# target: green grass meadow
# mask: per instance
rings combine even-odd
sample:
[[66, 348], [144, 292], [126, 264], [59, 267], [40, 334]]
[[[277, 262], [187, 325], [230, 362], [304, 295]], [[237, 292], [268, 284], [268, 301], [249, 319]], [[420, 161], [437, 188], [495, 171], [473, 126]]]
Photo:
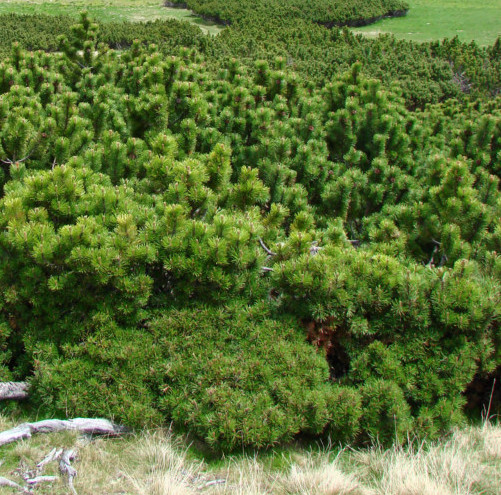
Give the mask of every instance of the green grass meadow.
[[119, 22], [124, 21], [141, 22], [172, 18], [187, 21], [197, 25], [205, 32], [216, 35], [222, 28], [214, 23], [208, 22], [195, 15], [189, 10], [163, 7], [163, 0], [50, 0], [46, 1], [40, 0], [0, 0], [0, 14], [12, 13], [27, 14], [67, 15], [77, 18], [82, 10], [87, 10], [92, 17], [102, 22]]
[[391, 33], [400, 38], [416, 41], [424, 41], [439, 40], [456, 36], [463, 41], [475, 40], [479, 45], [488, 45], [494, 43], [497, 37], [501, 35], [501, 0], [408, 0], [410, 7], [407, 16], [400, 18], [384, 19], [374, 24], [354, 30], [369, 36], [376, 36], [383, 33]]

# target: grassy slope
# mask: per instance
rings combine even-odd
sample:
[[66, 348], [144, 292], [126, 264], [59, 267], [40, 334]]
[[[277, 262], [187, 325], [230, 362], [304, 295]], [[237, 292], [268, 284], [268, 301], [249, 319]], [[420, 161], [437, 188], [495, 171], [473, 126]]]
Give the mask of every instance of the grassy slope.
[[162, 0], [51, 0], [47, 1], [39, 0], [0, 0], [0, 14], [9, 13], [32, 14], [36, 13], [54, 15], [67, 15], [77, 18], [82, 10], [87, 10], [93, 18], [103, 22], [114, 22], [126, 21], [139, 22], [171, 18], [187, 21], [197, 25], [205, 32], [217, 34], [222, 28], [214, 23], [207, 22], [185, 9], [164, 8]]
[[405, 18], [385, 19], [374, 24], [356, 29], [357, 32], [373, 36], [383, 33], [393, 33], [396, 37], [418, 41], [439, 40], [445, 38], [451, 38], [457, 35], [461, 40], [466, 41], [476, 40], [479, 44], [484, 45], [492, 44], [501, 33], [501, 0], [407, 0], [411, 8]]
[[[325, 448], [313, 450], [297, 446], [286, 451], [272, 452], [256, 457], [243, 455], [205, 463], [194, 455], [181, 438], [174, 439], [168, 432], [153, 432], [116, 439], [96, 439], [91, 442], [70, 433], [37, 436], [32, 439], [0, 448], [0, 458], [5, 461], [0, 467], [0, 475], [21, 483], [21, 474], [32, 468], [46, 456], [53, 447], [77, 448], [78, 458], [74, 465], [78, 472], [75, 484], [78, 495], [143, 494], [152, 495], [210, 493], [239, 495], [275, 494], [330, 495], [342, 494], [361, 495], [376, 495], [411, 494], [430, 495], [475, 494], [496, 495], [501, 484], [501, 426], [488, 425], [456, 431], [441, 443], [423, 444], [412, 449], [395, 447], [386, 451], [378, 449], [331, 451]], [[37, 489], [35, 493], [57, 495], [69, 493], [64, 484], [60, 482]], [[43, 475], [58, 475], [57, 464], [53, 462], [47, 466]], [[4, 416], [0, 416], [0, 431], [14, 425]], [[12, 489], [0, 488], [0, 493], [12, 493]], [[224, 483], [210, 484], [216, 480], [224, 480]]]

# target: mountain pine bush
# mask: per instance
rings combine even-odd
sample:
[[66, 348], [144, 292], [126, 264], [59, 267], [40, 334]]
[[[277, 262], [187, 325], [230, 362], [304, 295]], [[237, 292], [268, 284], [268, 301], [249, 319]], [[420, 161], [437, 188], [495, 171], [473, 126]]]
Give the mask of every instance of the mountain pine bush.
[[497, 377], [501, 368], [501, 297], [499, 157], [500, 101], [463, 103], [456, 100], [410, 112], [401, 91], [364, 76], [359, 63], [320, 89], [289, 70], [285, 58], [248, 65], [232, 58], [214, 68], [196, 50], [182, 49], [174, 57], [135, 41], [127, 51], [117, 52], [99, 42], [98, 27], [84, 15], [55, 53], [25, 52], [18, 44], [0, 66], [0, 295], [0, 377], [30, 380], [34, 402], [49, 414], [105, 415], [135, 427], [171, 422], [196, 434], [217, 450], [227, 451], [247, 446], [262, 447], [286, 441], [301, 433], [352, 442], [403, 440], [409, 432], [432, 437], [465, 420], [464, 407], [475, 405], [475, 385]]

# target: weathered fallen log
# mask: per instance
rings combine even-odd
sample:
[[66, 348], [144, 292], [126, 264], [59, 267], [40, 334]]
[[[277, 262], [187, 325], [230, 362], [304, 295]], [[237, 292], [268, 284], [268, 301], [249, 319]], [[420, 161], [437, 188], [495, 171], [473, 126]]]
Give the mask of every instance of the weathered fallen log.
[[29, 384], [25, 382], [0, 382], [0, 400], [22, 400], [28, 398], [28, 394]]
[[24, 423], [14, 428], [0, 433], [0, 446], [24, 439], [30, 438], [33, 434], [40, 433], [48, 433], [64, 431], [76, 431], [84, 434], [110, 436], [119, 436], [129, 431], [125, 427], [111, 423], [109, 420], [103, 419], [79, 418], [66, 420], [52, 419], [40, 421], [32, 423]]

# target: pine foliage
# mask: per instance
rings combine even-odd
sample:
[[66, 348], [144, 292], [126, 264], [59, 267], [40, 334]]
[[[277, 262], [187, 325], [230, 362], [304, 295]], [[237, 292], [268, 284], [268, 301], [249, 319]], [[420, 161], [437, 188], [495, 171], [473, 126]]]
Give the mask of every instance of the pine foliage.
[[17, 45], [0, 66], [0, 366], [0, 378], [31, 379], [35, 401], [52, 414], [105, 415], [134, 426], [170, 422], [194, 432], [217, 450], [267, 446], [307, 433], [343, 441], [404, 438], [411, 432], [432, 437], [461, 422], [476, 381], [499, 375], [501, 364], [501, 290], [500, 101], [465, 103], [453, 101], [410, 112], [401, 91], [364, 76], [360, 64], [318, 89], [289, 70], [284, 58], [247, 65], [233, 58], [215, 70], [197, 51], [182, 49], [173, 57], [135, 41], [128, 51], [117, 52], [99, 42], [98, 26], [85, 16], [60, 43], [60, 53], [26, 52]]

